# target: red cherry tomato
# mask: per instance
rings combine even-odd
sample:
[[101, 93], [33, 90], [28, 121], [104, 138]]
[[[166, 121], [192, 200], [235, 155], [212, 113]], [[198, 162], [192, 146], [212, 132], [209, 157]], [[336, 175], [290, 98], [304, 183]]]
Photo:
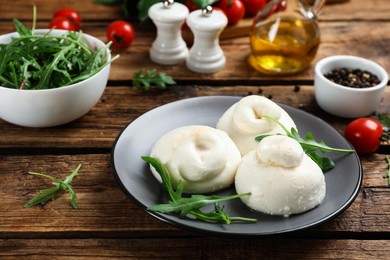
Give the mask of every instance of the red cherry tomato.
[[125, 21], [121, 20], [116, 20], [109, 25], [106, 31], [106, 34], [109, 41], [112, 41], [113, 47], [120, 48], [125, 48], [129, 47], [132, 43], [135, 37], [135, 32], [131, 24]]
[[358, 153], [361, 154], [374, 153], [379, 147], [381, 142], [381, 138], [383, 134], [383, 130], [382, 126], [380, 122], [374, 119], [370, 118], [359, 118], [354, 120], [348, 124], [345, 130], [345, 136], [353, 146]]
[[78, 30], [78, 26], [66, 18], [66, 17], [59, 16], [52, 19], [48, 27], [50, 29], [54, 27], [56, 29], [61, 29], [71, 31], [76, 31]]
[[189, 12], [191, 12], [195, 10], [199, 9], [199, 7], [197, 5], [190, 1], [186, 1], [184, 2], [185, 6], [189, 9]]
[[226, 13], [220, 8], [218, 7], [214, 7], [213, 5], [213, 11], [219, 11], [222, 12], [226, 17]]
[[245, 15], [251, 17], [255, 16], [267, 3], [267, 1], [265, 0], [241, 0], [245, 7]]
[[240, 0], [220, 0], [218, 3], [218, 7], [222, 9], [227, 17], [229, 25], [233, 25], [238, 23], [244, 16], [245, 12], [245, 8], [243, 4]]
[[81, 17], [79, 13], [73, 9], [69, 8], [62, 8], [64, 9], [60, 9], [54, 13], [53, 18], [61, 16], [66, 18], [76, 25], [79, 28], [81, 24]]
[[287, 0], [283, 0], [285, 1], [280, 2], [278, 6], [278, 11], [285, 11], [287, 7]]

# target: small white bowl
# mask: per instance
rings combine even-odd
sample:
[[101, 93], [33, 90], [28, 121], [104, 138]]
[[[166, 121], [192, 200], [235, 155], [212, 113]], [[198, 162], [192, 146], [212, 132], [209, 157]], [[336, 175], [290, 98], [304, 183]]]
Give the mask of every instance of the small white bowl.
[[[376, 63], [367, 59], [353, 56], [339, 55], [325, 58], [319, 61], [315, 67], [315, 77], [314, 81], [315, 91], [315, 97], [318, 104], [322, 109], [329, 113], [340, 117], [349, 118], [356, 118], [370, 115], [375, 112], [383, 97], [385, 88], [388, 82], [388, 74], [383, 68]], [[335, 83], [326, 78], [324, 74], [338, 68], [345, 68], [365, 70], [377, 76], [380, 82], [378, 85], [372, 87], [362, 88], [355, 88], [343, 86]]]
[[[0, 86], [0, 118], [10, 123], [21, 126], [30, 127], [49, 127], [61, 125], [77, 119], [86, 114], [99, 100], [104, 91], [107, 83], [110, 70], [110, 64], [107, 64], [104, 68], [93, 76], [83, 81], [70, 85], [51, 89], [33, 90], [22, 90], [9, 88]], [[104, 47], [105, 43], [94, 37], [83, 33], [82, 40], [92, 49]], [[9, 43], [12, 37], [19, 37], [17, 32], [12, 33], [0, 36], [0, 43]], [[61, 30], [52, 30], [51, 34], [56, 36], [63, 35], [67, 31]], [[48, 32], [47, 28], [33, 31], [36, 34], [43, 34]], [[110, 51], [107, 48], [107, 60], [111, 59]]]

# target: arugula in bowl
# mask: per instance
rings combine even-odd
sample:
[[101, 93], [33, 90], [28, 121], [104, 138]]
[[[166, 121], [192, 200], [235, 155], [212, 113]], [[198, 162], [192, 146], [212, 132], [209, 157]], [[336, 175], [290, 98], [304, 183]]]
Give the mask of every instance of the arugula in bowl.
[[35, 33], [34, 27], [35, 21], [32, 30], [25, 26], [18, 20], [14, 18], [13, 22], [16, 28], [18, 37], [12, 37], [9, 43], [4, 35], [0, 37], [0, 85], [7, 88], [26, 89], [50, 89], [73, 84], [89, 78], [97, 73], [116, 58], [109, 60], [107, 53], [111, 43], [109, 43], [101, 48], [94, 50], [84, 41], [84, 37], [82, 32], [70, 32], [64, 31], [60, 33], [52, 33], [57, 30], [45, 30], [45, 33]]

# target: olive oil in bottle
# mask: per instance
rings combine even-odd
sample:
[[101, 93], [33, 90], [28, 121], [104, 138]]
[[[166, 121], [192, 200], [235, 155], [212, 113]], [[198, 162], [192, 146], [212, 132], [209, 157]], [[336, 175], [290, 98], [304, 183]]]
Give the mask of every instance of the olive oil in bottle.
[[252, 54], [249, 58], [250, 65], [257, 70], [265, 74], [285, 75], [298, 73], [306, 68], [314, 58], [318, 49], [320, 41], [320, 35], [317, 23], [311, 20], [307, 20], [287, 16], [285, 17], [279, 17], [272, 21], [263, 21], [259, 23], [254, 23], [250, 36], [250, 42], [252, 50]]

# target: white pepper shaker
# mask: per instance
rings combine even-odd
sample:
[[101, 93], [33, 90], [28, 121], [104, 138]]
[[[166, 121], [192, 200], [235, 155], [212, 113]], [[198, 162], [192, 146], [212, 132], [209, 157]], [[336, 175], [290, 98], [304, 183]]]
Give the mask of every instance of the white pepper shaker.
[[186, 64], [187, 68], [195, 72], [202, 73], [213, 73], [219, 71], [225, 66], [226, 60], [223, 51], [219, 45], [219, 36], [222, 31], [227, 25], [228, 21], [225, 15], [219, 11], [213, 11], [211, 5], [203, 9], [191, 12], [187, 19], [187, 24], [194, 34], [194, 43], [190, 50], [186, 60]]
[[186, 44], [181, 35], [181, 27], [189, 13], [188, 8], [183, 4], [175, 2], [172, 0], [166, 0], [163, 2], [157, 3], [150, 7], [148, 14], [149, 16], [157, 27], [157, 36], [150, 49], [149, 52], [151, 60], [159, 64], [166, 65], [173, 65], [185, 61], [188, 54], [188, 49]]

